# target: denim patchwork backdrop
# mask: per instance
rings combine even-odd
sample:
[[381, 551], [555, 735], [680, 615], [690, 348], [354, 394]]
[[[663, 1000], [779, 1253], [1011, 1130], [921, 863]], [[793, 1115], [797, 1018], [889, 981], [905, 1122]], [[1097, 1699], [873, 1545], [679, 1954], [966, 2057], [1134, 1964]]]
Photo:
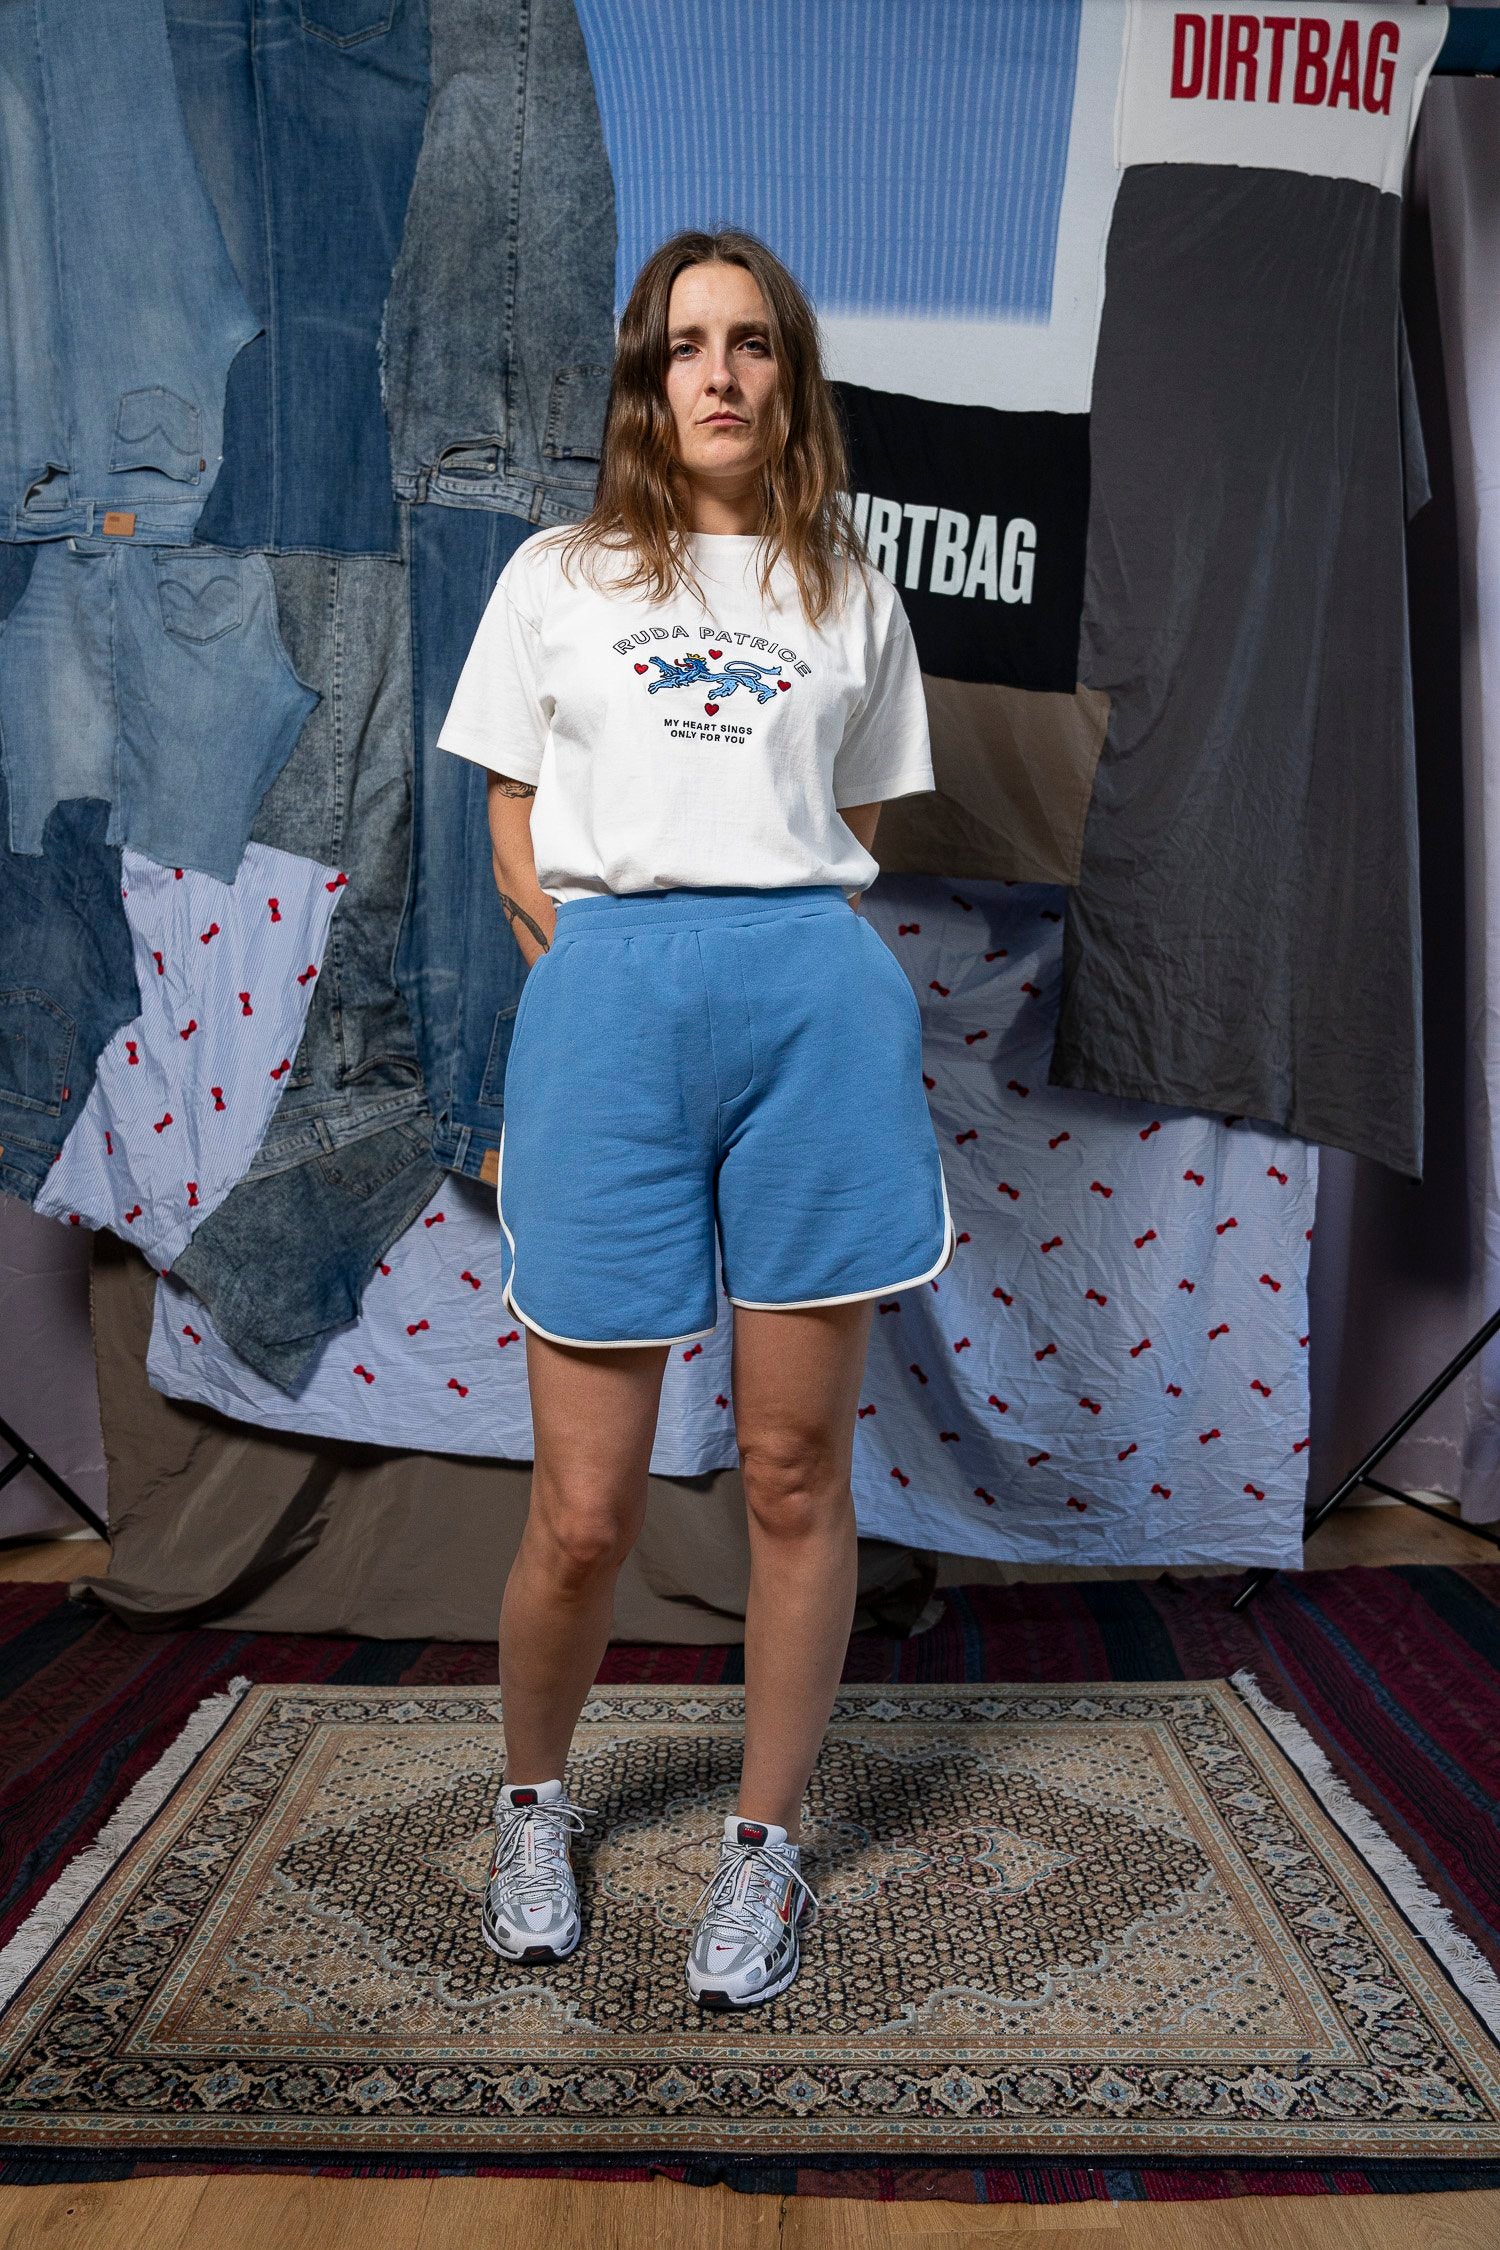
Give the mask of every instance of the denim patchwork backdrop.
[[216, 482], [224, 449], [225, 377], [261, 324], [238, 280], [185, 130], [172, 73], [161, 0], [9, 0], [0, 10], [0, 343], [0, 536], [43, 541], [71, 534], [173, 544], [187, 541]]
[[444, 1177], [431, 1155], [432, 1125], [409, 1014], [394, 980], [393, 961], [406, 890], [411, 830], [411, 667], [406, 565], [381, 558], [296, 556], [273, 559], [282, 628], [301, 675], [318, 685], [323, 697], [255, 824], [257, 842], [314, 856], [337, 871], [329, 880], [348, 893], [334, 919], [310, 1014], [279, 1107], [246, 1178], [199, 1230], [172, 1268], [211, 1310], [222, 1334], [243, 1359], [273, 1382], [293, 1385], [328, 1331], [356, 1317], [365, 1286], [388, 1247], [424, 1206]]
[[410, 1013], [434, 1121], [433, 1152], [439, 1164], [494, 1183], [511, 1034], [527, 968], [499, 902], [490, 854], [486, 772], [471, 761], [436, 750], [435, 743], [485, 604], [504, 565], [532, 528], [525, 521], [481, 509], [419, 507], [408, 510], [415, 762], [411, 859], [406, 912], [395, 966]]
[[420, 143], [429, 88], [427, 0], [167, 0], [167, 28], [187, 129], [240, 281], [265, 330], [233, 367], [225, 406], [225, 465], [197, 536], [220, 546], [281, 552], [399, 553], [399, 538], [379, 380], [377, 338]]
[[588, 62], [572, 0], [431, 0], [432, 98], [382, 333], [383, 392], [390, 426], [395, 491], [402, 499], [495, 509], [536, 522], [570, 522], [585, 513], [593, 495], [614, 341], [611, 301], [615, 236], [614, 194]]

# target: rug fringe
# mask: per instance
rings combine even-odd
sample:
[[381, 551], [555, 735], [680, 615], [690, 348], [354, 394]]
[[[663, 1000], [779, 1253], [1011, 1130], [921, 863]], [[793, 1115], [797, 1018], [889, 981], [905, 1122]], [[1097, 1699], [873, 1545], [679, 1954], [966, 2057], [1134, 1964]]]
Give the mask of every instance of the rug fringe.
[[1363, 1858], [1490, 2031], [1500, 2037], [1500, 1980], [1481, 1951], [1456, 1924], [1450, 1911], [1427, 1884], [1411, 1860], [1341, 1779], [1314, 1738], [1294, 1715], [1269, 1701], [1252, 1671], [1241, 1670], [1231, 1675], [1231, 1684], [1303, 1776], [1324, 1809]]
[[131, 1788], [92, 1843], [71, 1860], [0, 1953], [0, 2007], [5, 2007], [77, 1917], [195, 1761], [231, 1717], [252, 1682], [238, 1674], [224, 1688], [199, 1704], [162, 1756]]

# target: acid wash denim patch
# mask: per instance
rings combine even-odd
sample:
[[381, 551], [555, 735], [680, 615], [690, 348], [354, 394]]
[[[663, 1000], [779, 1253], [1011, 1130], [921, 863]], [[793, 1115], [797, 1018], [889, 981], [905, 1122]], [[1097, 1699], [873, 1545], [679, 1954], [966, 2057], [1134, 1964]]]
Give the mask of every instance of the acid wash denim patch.
[[159, 0], [8, 0], [0, 10], [0, 334], [0, 536], [15, 541], [81, 536], [171, 544], [189, 541], [221, 467], [228, 371], [260, 325], [238, 280], [185, 129]]
[[499, 510], [536, 524], [577, 521], [592, 503], [613, 352], [614, 191], [585, 48], [572, 0], [431, 0], [432, 89], [421, 153], [382, 328], [382, 390], [389, 423], [395, 493], [402, 499]]
[[408, 509], [413, 675], [414, 794], [410, 882], [396, 968], [414, 1026], [434, 1123], [433, 1156], [448, 1169], [494, 1183], [503, 1108], [504, 1077], [526, 965], [500, 904], [492, 867], [487, 810], [487, 773], [475, 763], [436, 749], [436, 739], [487, 599], [504, 565], [533, 528], [516, 518], [483, 509]]
[[347, 894], [333, 922], [307, 1025], [280, 1104], [247, 1176], [198, 1231], [172, 1269], [208, 1306], [220, 1334], [249, 1365], [284, 1388], [293, 1385], [328, 1331], [357, 1318], [363, 1290], [391, 1242], [420, 1212], [443, 1179], [431, 1153], [433, 1128], [408, 1011], [394, 980], [393, 959], [407, 887], [411, 826], [411, 667], [406, 565], [382, 557], [273, 557], [281, 628], [300, 675], [317, 686], [323, 697], [255, 824], [255, 841], [324, 861]]
[[395, 554], [400, 550], [387, 435], [379, 391], [378, 334], [421, 139], [429, 89], [427, 0], [167, 0], [167, 29], [187, 130], [243, 288], [265, 330], [235, 362], [226, 391], [224, 466], [196, 536], [234, 550]]

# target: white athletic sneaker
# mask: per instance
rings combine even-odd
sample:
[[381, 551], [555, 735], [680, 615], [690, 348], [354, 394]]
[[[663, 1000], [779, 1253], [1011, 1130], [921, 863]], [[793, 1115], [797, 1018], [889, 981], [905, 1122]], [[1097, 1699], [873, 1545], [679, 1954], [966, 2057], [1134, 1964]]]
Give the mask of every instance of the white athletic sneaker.
[[687, 1961], [687, 1988], [702, 2008], [719, 2010], [748, 2007], [775, 1997], [789, 1987], [799, 1968], [798, 1924], [819, 1906], [800, 1870], [800, 1849], [788, 1842], [784, 1827], [726, 1816], [719, 1866], [694, 1903], [694, 1915], [702, 1912]]
[[488, 1947], [503, 1958], [518, 1961], [558, 1961], [569, 1955], [579, 1943], [581, 1930], [577, 1890], [571, 1861], [570, 1838], [585, 1829], [584, 1809], [568, 1803], [561, 1779], [526, 1785], [503, 1785], [494, 1809], [498, 1832], [482, 1907], [482, 1934]]

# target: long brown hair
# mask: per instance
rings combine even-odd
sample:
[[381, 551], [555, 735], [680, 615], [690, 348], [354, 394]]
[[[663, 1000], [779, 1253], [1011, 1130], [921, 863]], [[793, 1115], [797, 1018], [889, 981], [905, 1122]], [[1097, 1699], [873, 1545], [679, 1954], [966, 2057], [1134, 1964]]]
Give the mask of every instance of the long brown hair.
[[670, 296], [677, 275], [696, 263], [734, 263], [749, 272], [760, 288], [778, 378], [770, 409], [769, 442], [760, 472], [762, 514], [759, 587], [768, 600], [775, 563], [785, 555], [809, 620], [816, 625], [841, 595], [848, 560], [864, 570], [864, 556], [848, 515], [848, 458], [833, 395], [823, 370], [815, 314], [795, 277], [766, 245], [745, 231], [683, 231], [666, 240], [641, 267], [621, 319], [605, 420], [599, 481], [593, 509], [563, 543], [564, 566], [576, 554], [587, 570], [602, 551], [631, 557], [630, 570], [610, 582], [665, 601], [679, 584], [694, 584], [687, 544], [686, 483], [677, 452], [675, 424], [665, 391]]

